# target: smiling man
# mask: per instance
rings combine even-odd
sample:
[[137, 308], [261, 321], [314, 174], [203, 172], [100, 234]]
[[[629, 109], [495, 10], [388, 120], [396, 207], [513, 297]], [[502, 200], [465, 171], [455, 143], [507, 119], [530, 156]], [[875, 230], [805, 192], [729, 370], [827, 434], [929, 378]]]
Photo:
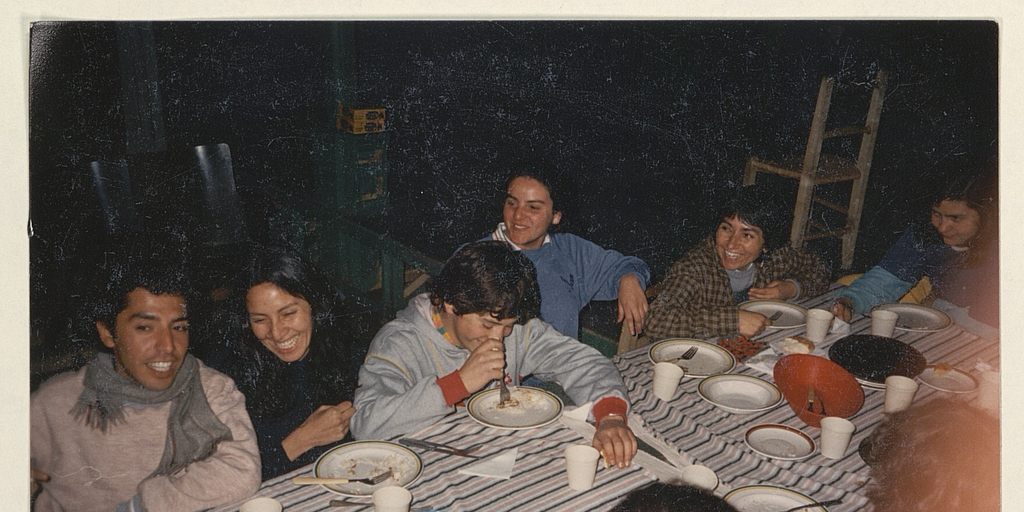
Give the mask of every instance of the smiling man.
[[54, 510], [99, 511], [196, 511], [235, 501], [253, 493], [260, 484], [260, 460], [252, 426], [244, 406], [244, 398], [229, 378], [211, 369], [187, 353], [189, 337], [182, 273], [159, 261], [130, 261], [114, 270], [97, 308], [95, 326], [101, 342], [112, 353], [100, 353], [80, 371], [60, 374], [43, 383], [31, 398], [31, 468], [36, 512]]
[[524, 375], [539, 374], [558, 381], [572, 400], [579, 404], [592, 402], [591, 417], [597, 425], [593, 445], [606, 453], [609, 463], [624, 467], [630, 464], [638, 445], [625, 421], [628, 404], [627, 393], [616, 367], [596, 350], [558, 332], [552, 326], [539, 319], [540, 293], [531, 261], [502, 241], [483, 241], [465, 245], [448, 260], [435, 280], [429, 284], [430, 293], [414, 297], [397, 318], [385, 325], [372, 342], [360, 374], [351, 429], [357, 439], [384, 439], [419, 430], [455, 412], [455, 406], [477, 391], [498, 385], [499, 378], [517, 386]]

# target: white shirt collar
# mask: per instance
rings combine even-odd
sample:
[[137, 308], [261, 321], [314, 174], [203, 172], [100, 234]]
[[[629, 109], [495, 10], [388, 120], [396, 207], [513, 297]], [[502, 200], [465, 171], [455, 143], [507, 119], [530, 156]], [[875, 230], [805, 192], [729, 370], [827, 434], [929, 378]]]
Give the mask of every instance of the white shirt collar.
[[[506, 228], [506, 224], [504, 222], [500, 222], [492, 235], [495, 240], [506, 242], [518, 251], [523, 250], [509, 239], [508, 238], [505, 233]], [[550, 243], [550, 235], [546, 234], [542, 245]]]

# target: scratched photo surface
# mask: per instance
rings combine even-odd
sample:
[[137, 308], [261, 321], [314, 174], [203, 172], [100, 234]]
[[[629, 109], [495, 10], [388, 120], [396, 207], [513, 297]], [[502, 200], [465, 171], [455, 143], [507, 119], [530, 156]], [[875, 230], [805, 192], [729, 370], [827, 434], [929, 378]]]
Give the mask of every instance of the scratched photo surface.
[[[393, 310], [393, 300], [462, 244], [486, 236], [501, 219], [502, 189], [511, 165], [520, 160], [541, 161], [572, 178], [576, 192], [565, 205], [561, 228], [608, 248], [646, 260], [656, 282], [676, 259], [710, 232], [718, 208], [740, 183], [749, 156], [778, 159], [803, 156], [820, 79], [832, 75], [838, 84], [829, 118], [854, 123], [865, 115], [870, 84], [879, 71], [887, 72], [888, 82], [852, 270], [872, 267], [914, 216], [923, 214], [934, 166], [950, 158], [998, 152], [998, 24], [991, 21], [828, 21], [814, 21], [132, 22], [40, 22], [32, 25], [30, 59], [30, 148], [32, 385], [53, 373], [80, 367], [98, 344], [87, 307], [89, 295], [115, 253], [156, 232], [189, 256], [198, 297], [193, 308], [192, 350], [201, 357], [223, 357], [222, 345], [240, 330], [234, 306], [248, 243], [282, 238], [310, 253], [348, 300], [366, 310], [363, 337], [371, 336]], [[355, 135], [340, 128], [339, 102], [384, 111], [384, 120]], [[617, 337], [613, 307], [594, 306], [582, 322]], [[757, 182], [778, 189], [779, 201], [793, 202], [794, 184], [759, 177]], [[812, 246], [839, 268], [839, 244], [823, 240]], [[380, 253], [400, 258], [398, 283], [393, 278], [395, 263]]]

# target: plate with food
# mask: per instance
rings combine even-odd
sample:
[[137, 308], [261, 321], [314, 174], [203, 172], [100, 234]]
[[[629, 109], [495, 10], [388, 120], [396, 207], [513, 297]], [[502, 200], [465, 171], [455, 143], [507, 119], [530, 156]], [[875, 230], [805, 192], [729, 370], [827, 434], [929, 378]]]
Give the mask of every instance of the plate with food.
[[917, 378], [925, 385], [938, 390], [953, 393], [967, 393], [976, 390], [979, 384], [975, 377], [961, 370], [944, 363], [926, 366], [924, 370]]
[[670, 362], [686, 368], [686, 377], [703, 378], [732, 371], [736, 364], [736, 359], [730, 351], [711, 343], [694, 339], [679, 338], [681, 339], [667, 339], [654, 344], [649, 350], [649, 357], [652, 363]]
[[780, 340], [773, 341], [770, 346], [778, 352], [785, 354], [809, 354], [815, 351], [816, 345], [814, 342], [804, 336], [795, 335], [793, 336], [788, 336]]
[[698, 386], [698, 394], [705, 400], [724, 410], [736, 414], [749, 414], [769, 410], [782, 403], [783, 397], [778, 388], [769, 382], [751, 376], [736, 374], [723, 374], [705, 378]]
[[412, 483], [420, 476], [423, 466], [422, 460], [416, 453], [403, 446], [394, 443], [377, 441], [357, 441], [336, 446], [320, 456], [314, 466], [314, 476], [320, 478], [367, 479], [392, 470], [391, 477], [375, 485], [356, 482], [341, 484], [324, 484], [323, 487], [335, 493], [350, 497], [369, 497], [376, 489], [387, 486], [397, 486], [406, 487]]
[[816, 446], [812, 438], [803, 432], [795, 428], [779, 424], [761, 424], [748, 429], [744, 438], [746, 444], [756, 452], [764, 456], [780, 460], [800, 460], [809, 457], [815, 452]]
[[[768, 485], [751, 485], [734, 489], [724, 496], [724, 500], [741, 512], [777, 512], [802, 505], [815, 504], [815, 500], [799, 492], [780, 487]], [[801, 512], [828, 512], [828, 508], [821, 506], [809, 506]]]
[[935, 332], [949, 327], [952, 323], [951, 319], [946, 313], [931, 307], [914, 303], [891, 303], [877, 306], [872, 310], [879, 309], [891, 311], [897, 313], [898, 317], [895, 329], [899, 331], [918, 332]]
[[828, 352], [829, 359], [840, 365], [860, 381], [883, 387], [887, 376], [900, 375], [911, 378], [917, 377], [925, 368], [927, 363], [925, 357], [916, 349], [907, 344], [893, 338], [871, 335], [858, 334], [847, 336], [833, 343]]
[[502, 429], [517, 430], [535, 428], [552, 423], [560, 417], [563, 409], [563, 402], [552, 393], [538, 388], [521, 386], [509, 388], [514, 405], [500, 406], [499, 389], [491, 389], [480, 392], [471, 397], [466, 405], [471, 418], [484, 425]]
[[806, 309], [798, 305], [783, 301], [767, 299], [745, 301], [739, 305], [739, 309], [759, 313], [769, 318], [780, 315], [772, 321], [772, 325], [768, 329], [777, 328], [788, 328], [804, 326], [806, 322]]

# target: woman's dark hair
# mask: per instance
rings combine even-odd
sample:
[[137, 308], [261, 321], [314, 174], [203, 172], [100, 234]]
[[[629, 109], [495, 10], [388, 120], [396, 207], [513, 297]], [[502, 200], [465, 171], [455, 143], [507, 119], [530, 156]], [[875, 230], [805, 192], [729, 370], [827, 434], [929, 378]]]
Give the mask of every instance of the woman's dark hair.
[[552, 160], [534, 157], [524, 157], [510, 164], [511, 169], [505, 182], [505, 186], [500, 192], [501, 200], [499, 204], [503, 204], [512, 181], [520, 177], [532, 179], [540, 183], [547, 190], [552, 201], [553, 213], [562, 212], [562, 218], [559, 224], [551, 226], [551, 230], [561, 230], [570, 219], [574, 218], [578, 197], [576, 181], [573, 177], [571, 172], [556, 166]]
[[482, 241], [464, 245], [449, 258], [436, 278], [426, 284], [434, 307], [447, 303], [452, 305], [456, 315], [487, 312], [499, 319], [516, 318], [518, 323], [523, 324], [533, 318], [538, 318], [540, 313], [540, 292], [533, 263], [518, 251], [514, 251], [509, 244], [499, 241]]
[[634, 491], [628, 495], [626, 499], [614, 508], [612, 512], [737, 512], [735, 508], [720, 498], [711, 493], [695, 487], [656, 483], [647, 487]]
[[716, 221], [712, 232], [715, 232], [722, 221], [736, 216], [743, 222], [761, 229], [764, 240], [762, 255], [766, 254], [786, 244], [789, 238], [792, 219], [792, 212], [785, 201], [780, 201], [778, 194], [761, 185], [750, 185], [739, 188], [732, 198], [721, 211], [721, 214]]
[[[924, 219], [930, 219], [930, 209], [937, 206], [943, 201], [961, 201], [979, 214], [980, 220], [978, 233], [969, 243], [969, 249], [967, 259], [964, 265], [970, 269], [983, 263], [991, 246], [991, 241], [998, 236], [999, 225], [998, 212], [999, 207], [998, 194], [998, 160], [994, 158], [969, 160], [965, 157], [946, 161], [935, 170], [939, 187], [932, 195], [932, 199], [929, 205], [929, 213]], [[919, 226], [928, 244], [942, 243], [941, 237], [931, 225]]]
[[[320, 405], [337, 403], [353, 397], [358, 364], [351, 338], [358, 333], [359, 327], [341, 305], [340, 295], [321, 274], [300, 255], [285, 245], [271, 243], [255, 247], [248, 269], [246, 290], [263, 283], [271, 283], [293, 296], [306, 300], [310, 306], [313, 327], [308, 352], [304, 358], [312, 368], [311, 388], [314, 394], [314, 402]], [[288, 363], [283, 362], [257, 339], [246, 321], [243, 329], [245, 341], [239, 386], [247, 396], [259, 398], [247, 402], [251, 415], [264, 417], [274, 417], [293, 407], [291, 394], [285, 393]], [[243, 299], [241, 312], [246, 320], [249, 316]]]

